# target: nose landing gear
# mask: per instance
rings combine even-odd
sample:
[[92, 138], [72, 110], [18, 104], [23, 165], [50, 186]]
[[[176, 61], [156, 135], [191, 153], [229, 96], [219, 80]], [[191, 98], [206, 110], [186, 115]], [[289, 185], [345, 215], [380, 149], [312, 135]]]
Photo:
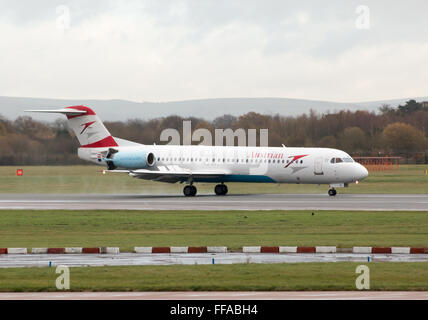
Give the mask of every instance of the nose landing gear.
[[216, 185], [214, 190], [217, 196], [218, 195], [226, 195], [228, 191], [228, 189], [226, 185], [222, 184], [217, 184], [219, 185]]

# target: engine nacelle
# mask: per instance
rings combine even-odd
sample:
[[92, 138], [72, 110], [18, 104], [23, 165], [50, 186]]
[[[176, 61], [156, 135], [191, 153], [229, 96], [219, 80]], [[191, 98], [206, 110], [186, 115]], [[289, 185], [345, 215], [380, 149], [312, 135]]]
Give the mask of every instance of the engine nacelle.
[[109, 169], [112, 170], [117, 168], [132, 169], [144, 169], [153, 166], [155, 162], [155, 157], [153, 153], [142, 150], [119, 150], [121, 151], [114, 150], [110, 150], [105, 160]]

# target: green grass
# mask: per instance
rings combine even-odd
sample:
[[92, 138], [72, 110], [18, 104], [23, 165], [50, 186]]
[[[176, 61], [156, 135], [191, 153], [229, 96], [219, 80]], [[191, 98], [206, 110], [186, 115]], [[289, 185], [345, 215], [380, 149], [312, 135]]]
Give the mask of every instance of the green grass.
[[[247, 291], [324, 290], [356, 290], [355, 281], [359, 274], [355, 273], [356, 267], [362, 263], [340, 262], [332, 263], [253, 264], [172, 266], [93, 267], [70, 268], [70, 291], [204, 291], [243, 290]], [[377, 263], [365, 263], [370, 269], [370, 290], [428, 290], [428, 263]], [[11, 269], [0, 269], [0, 291], [56, 291], [55, 280], [60, 275], [55, 273], [55, 268], [15, 268]]]
[[[170, 194], [182, 194], [182, 184], [171, 184], [133, 179], [125, 174], [113, 173], [102, 175], [103, 167], [89, 165], [87, 166], [28, 166], [19, 167], [24, 169], [24, 176], [16, 177], [16, 166], [0, 166], [0, 193], [119, 193]], [[395, 171], [371, 172], [368, 178], [357, 185], [351, 183], [350, 188], [340, 189], [340, 193], [428, 193], [428, 177], [425, 173], [428, 165], [401, 165], [399, 170]], [[286, 184], [282, 185], [272, 184], [244, 183], [229, 183], [229, 193], [326, 193], [329, 186]], [[200, 183], [198, 187], [198, 193], [213, 193], [214, 184]]]
[[103, 211], [91, 210], [71, 211], [61, 210], [35, 211], [1, 210], [0, 215], [0, 247], [70, 247], [119, 246], [122, 251], [132, 251], [134, 246], [226, 246], [234, 250], [251, 245], [291, 245], [295, 246], [328, 245], [341, 247], [364, 246], [403, 246], [426, 247], [428, 243], [428, 211], [422, 212], [316, 211], [312, 217], [312, 211], [157, 211]]

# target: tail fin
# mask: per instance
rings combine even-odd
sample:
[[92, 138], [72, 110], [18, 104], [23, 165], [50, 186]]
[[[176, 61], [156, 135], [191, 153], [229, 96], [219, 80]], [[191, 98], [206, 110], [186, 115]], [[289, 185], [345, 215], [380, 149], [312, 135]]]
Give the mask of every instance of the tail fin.
[[58, 113], [65, 114], [69, 122], [70, 126], [73, 130], [82, 148], [94, 148], [117, 147], [118, 145], [115, 140], [111, 135], [99, 118], [91, 108], [84, 106], [71, 106], [63, 109], [53, 110], [26, 110], [29, 112]]

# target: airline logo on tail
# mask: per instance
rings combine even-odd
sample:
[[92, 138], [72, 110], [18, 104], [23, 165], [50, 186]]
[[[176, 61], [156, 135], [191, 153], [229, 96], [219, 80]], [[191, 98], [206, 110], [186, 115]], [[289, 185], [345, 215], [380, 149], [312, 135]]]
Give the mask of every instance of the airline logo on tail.
[[84, 127], [80, 133], [80, 134], [84, 134], [82, 133], [90, 126], [97, 121], [90, 121], [92, 122], [88, 122], [81, 125], [82, 126]]

